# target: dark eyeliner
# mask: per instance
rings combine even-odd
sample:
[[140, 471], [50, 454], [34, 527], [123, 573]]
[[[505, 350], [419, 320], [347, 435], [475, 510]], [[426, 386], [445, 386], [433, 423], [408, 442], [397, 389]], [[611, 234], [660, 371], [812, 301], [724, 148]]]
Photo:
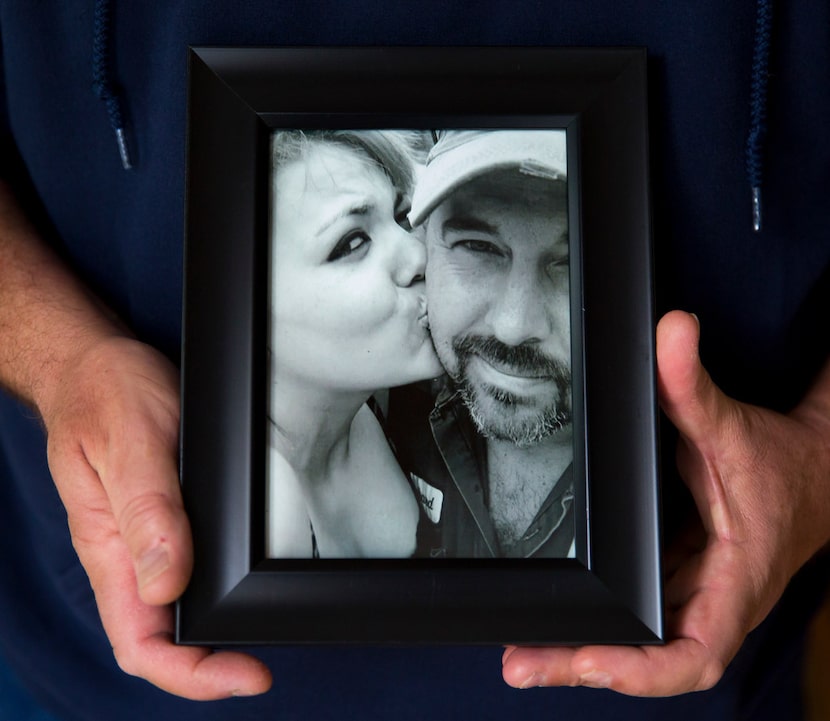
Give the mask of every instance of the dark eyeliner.
[[[327, 257], [328, 262], [334, 261], [348, 256], [364, 247], [371, 239], [366, 231], [362, 230], [355, 230], [346, 234], [335, 246]], [[351, 242], [357, 238], [364, 238], [356, 247], [351, 247]]]

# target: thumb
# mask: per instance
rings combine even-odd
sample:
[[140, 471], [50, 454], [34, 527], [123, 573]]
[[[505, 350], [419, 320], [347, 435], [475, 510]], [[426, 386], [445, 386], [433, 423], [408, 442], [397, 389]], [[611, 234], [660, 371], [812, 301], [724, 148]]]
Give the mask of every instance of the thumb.
[[133, 559], [139, 595], [145, 603], [156, 605], [170, 603], [182, 593], [192, 571], [192, 554], [189, 523], [183, 509], [178, 489], [171, 483], [164, 488], [164, 480], [176, 478], [174, 468], [165, 468], [166, 460], [154, 468], [148, 468], [156, 471], [155, 486], [151, 485], [150, 479], [142, 479], [137, 487], [117, 493], [113, 505], [121, 533]]
[[682, 311], [672, 311], [663, 316], [657, 326], [657, 375], [661, 406], [669, 419], [682, 434], [696, 446], [702, 446], [716, 428], [726, 405], [727, 398], [714, 383], [702, 364], [698, 352], [700, 333], [700, 325], [696, 316]]

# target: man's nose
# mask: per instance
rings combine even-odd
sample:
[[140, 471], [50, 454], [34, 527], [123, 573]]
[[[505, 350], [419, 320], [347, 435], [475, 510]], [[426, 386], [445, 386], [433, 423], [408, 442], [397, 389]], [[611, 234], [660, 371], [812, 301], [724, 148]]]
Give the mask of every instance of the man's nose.
[[550, 289], [545, 287], [535, 273], [514, 266], [510, 272], [503, 286], [497, 290], [490, 304], [486, 318], [496, 338], [507, 345], [516, 346], [526, 342], [537, 342], [545, 340], [552, 332], [551, 319], [548, 309]]

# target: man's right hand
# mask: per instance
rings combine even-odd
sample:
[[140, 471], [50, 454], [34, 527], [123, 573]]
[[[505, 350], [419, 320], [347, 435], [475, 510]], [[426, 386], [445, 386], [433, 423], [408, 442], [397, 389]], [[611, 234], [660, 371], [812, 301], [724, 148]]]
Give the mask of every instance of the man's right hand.
[[266, 692], [271, 683], [269, 670], [259, 661], [239, 653], [212, 653], [209, 649], [174, 646], [172, 604], [186, 586], [193, 561], [189, 525], [182, 506], [177, 471], [179, 407], [178, 374], [170, 362], [153, 349], [136, 341], [44, 242], [20, 208], [12, 188], [0, 180], [0, 385], [39, 411], [48, 432], [48, 459], [53, 478], [66, 508], [74, 546], [89, 577], [105, 629], [120, 667], [172, 693], [195, 699], [213, 699]]
[[64, 367], [52, 393], [38, 403], [48, 434], [48, 462], [67, 513], [74, 546], [90, 580], [103, 623], [119, 665], [127, 673], [141, 677], [171, 693], [202, 700], [263, 693], [272, 681], [268, 669], [254, 658], [235, 652], [212, 653], [209, 649], [173, 645], [172, 603], [186, 587], [192, 567], [192, 548], [189, 525], [182, 505], [176, 464], [179, 420], [178, 373], [166, 358], [149, 347], [127, 337], [110, 336], [89, 346]]

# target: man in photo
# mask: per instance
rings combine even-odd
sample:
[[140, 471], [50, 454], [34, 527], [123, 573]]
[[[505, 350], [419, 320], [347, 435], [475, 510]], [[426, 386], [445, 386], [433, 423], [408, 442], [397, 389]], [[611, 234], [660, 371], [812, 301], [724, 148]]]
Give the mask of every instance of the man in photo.
[[410, 220], [413, 227], [424, 225], [427, 249], [427, 295], [430, 329], [437, 354], [449, 376], [436, 397], [408, 388], [405, 409], [391, 407], [391, 428], [401, 457], [433, 526], [419, 538], [419, 548], [435, 557], [565, 557], [574, 555], [573, 454], [566, 142], [563, 130], [444, 131], [431, 152], [414, 194]]

